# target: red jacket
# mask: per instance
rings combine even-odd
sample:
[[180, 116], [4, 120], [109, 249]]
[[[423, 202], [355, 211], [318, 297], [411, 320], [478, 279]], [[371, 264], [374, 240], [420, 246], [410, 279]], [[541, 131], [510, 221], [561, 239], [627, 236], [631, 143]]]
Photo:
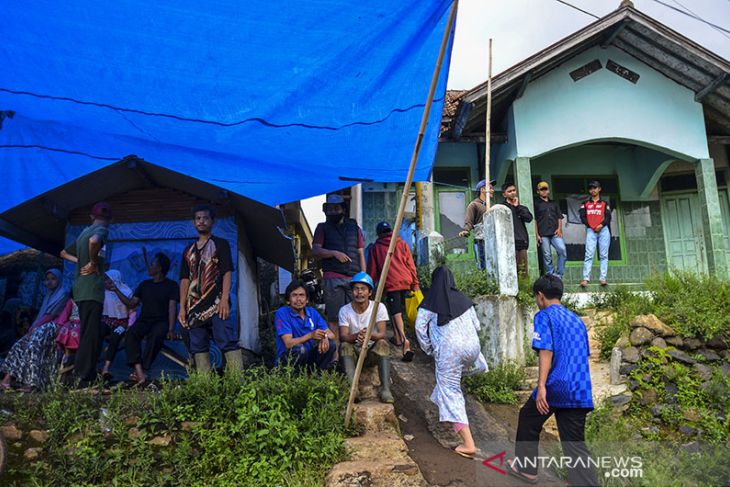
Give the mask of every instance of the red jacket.
[[[415, 266], [410, 249], [406, 243], [399, 238], [396, 244], [385, 286], [385, 291], [409, 290], [418, 288], [419, 285]], [[367, 265], [367, 271], [376, 283], [379, 279], [382, 270], [390, 243], [392, 234], [393, 233], [380, 237], [372, 246], [369, 253]]]

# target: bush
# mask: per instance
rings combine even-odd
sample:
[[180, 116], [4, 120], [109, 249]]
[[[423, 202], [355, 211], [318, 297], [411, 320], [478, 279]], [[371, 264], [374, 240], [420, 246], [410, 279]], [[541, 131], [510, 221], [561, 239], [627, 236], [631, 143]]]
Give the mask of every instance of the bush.
[[517, 402], [516, 390], [520, 390], [526, 379], [525, 369], [517, 365], [516, 364], [501, 364], [492, 368], [486, 373], [465, 377], [464, 382], [467, 391], [476, 397], [482, 402], [488, 403], [513, 404]]
[[[346, 400], [347, 388], [342, 378], [334, 374], [300, 375], [287, 368], [274, 369], [254, 368], [240, 374], [228, 374], [224, 377], [194, 374], [184, 384], [164, 380], [159, 394], [117, 390], [108, 398], [68, 392], [57, 388], [34, 398], [34, 411], [17, 417], [23, 428], [43, 426], [49, 429], [51, 436], [39, 461], [29, 463], [20, 456], [11, 456], [9, 468], [10, 485], [273, 485], [320, 485], [327, 469], [343, 457], [344, 426], [341, 414]], [[158, 435], [170, 435], [174, 440], [170, 447], [157, 447], [147, 442]], [[2, 408], [30, 409], [24, 398], [18, 397], [11, 404], [3, 397]], [[130, 435], [129, 417], [135, 417], [138, 436]]]
[[600, 352], [601, 358], [606, 359], [610, 358], [612, 350], [617, 341], [624, 332], [628, 333], [631, 321], [638, 315], [645, 314], [653, 312], [652, 300], [645, 295], [631, 292], [627, 288], [619, 286], [615, 291], [600, 293], [593, 297], [592, 306], [600, 310], [610, 310], [614, 312], [612, 321], [605, 324], [596, 324], [596, 338], [600, 344]]
[[[496, 282], [487, 271], [474, 268], [467, 270], [457, 270], [451, 269], [454, 276], [456, 287], [461, 291], [472, 299], [482, 296], [489, 295], [498, 294], [499, 290], [498, 286]], [[431, 282], [431, 272], [427, 266], [420, 266], [416, 268], [421, 289], [426, 289], [430, 288]]]
[[693, 337], [705, 339], [709, 339], [727, 332], [730, 328], [730, 282], [718, 280], [716, 277], [686, 273], [681, 273], [657, 275], [647, 279], [647, 286], [653, 297], [654, 313], [664, 322], [675, 329], [677, 333], [685, 337]]

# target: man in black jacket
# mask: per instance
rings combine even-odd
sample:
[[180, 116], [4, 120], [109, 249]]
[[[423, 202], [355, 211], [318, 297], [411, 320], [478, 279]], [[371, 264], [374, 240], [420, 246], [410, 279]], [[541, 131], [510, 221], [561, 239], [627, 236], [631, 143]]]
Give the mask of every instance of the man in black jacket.
[[344, 199], [339, 195], [333, 194], [328, 196], [323, 208], [326, 217], [326, 221], [317, 225], [314, 233], [311, 257], [321, 260], [323, 275], [322, 284], [324, 291], [326, 320], [330, 329], [333, 333], [339, 350], [339, 327], [338, 314], [341, 307], [352, 301], [352, 292], [350, 288], [350, 282], [353, 276], [359, 272], [366, 270], [364, 251], [364, 238], [361, 230], [354, 219], [347, 218]]
[[505, 183], [502, 187], [503, 197], [506, 199], [504, 205], [511, 210], [514, 230], [517, 271], [519, 275], [527, 276], [527, 267], [528, 263], [527, 250], [529, 246], [529, 238], [525, 224], [533, 221], [533, 216], [527, 207], [519, 204], [516, 186], [512, 183]]

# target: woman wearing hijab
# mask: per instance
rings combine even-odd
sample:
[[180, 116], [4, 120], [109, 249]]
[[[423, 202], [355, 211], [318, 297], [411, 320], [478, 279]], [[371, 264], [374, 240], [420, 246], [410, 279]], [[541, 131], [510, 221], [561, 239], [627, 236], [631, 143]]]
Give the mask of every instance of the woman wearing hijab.
[[24, 384], [27, 389], [37, 388], [42, 389], [49, 384], [54, 373], [56, 357], [54, 344], [57, 331], [57, 320], [68, 300], [68, 291], [62, 286], [62, 272], [57, 269], [51, 269], [46, 272], [44, 284], [46, 288], [46, 293], [36, 319], [31, 325], [28, 331], [11, 349], [1, 369], [5, 374], [0, 386], [4, 389], [9, 389], [12, 378], [18, 382]]
[[430, 289], [420, 307], [416, 319], [415, 328], [419, 344], [425, 353], [434, 357], [435, 363], [436, 386], [430, 398], [439, 408], [440, 421], [453, 423], [454, 429], [459, 435], [462, 441], [454, 450], [458, 455], [473, 459], [477, 450], [468, 425], [464, 398], [461, 388], [461, 375], [487, 371], [486, 361], [481, 352], [478, 332], [480, 325], [471, 300], [461, 292], [456, 289], [453, 276], [450, 270], [443, 266], [434, 270]]
[[106, 287], [101, 320], [106, 329], [106, 336], [109, 343], [107, 348], [106, 357], [102, 373], [102, 377], [106, 380], [111, 380], [113, 377], [109, 370], [119, 348], [119, 344], [123, 337], [131, 321], [129, 309], [120, 299], [115, 292], [110, 290], [114, 285], [126, 298], [131, 298], [133, 294], [132, 289], [127, 286], [123, 281], [120, 271], [116, 270], [108, 270], [106, 273]]

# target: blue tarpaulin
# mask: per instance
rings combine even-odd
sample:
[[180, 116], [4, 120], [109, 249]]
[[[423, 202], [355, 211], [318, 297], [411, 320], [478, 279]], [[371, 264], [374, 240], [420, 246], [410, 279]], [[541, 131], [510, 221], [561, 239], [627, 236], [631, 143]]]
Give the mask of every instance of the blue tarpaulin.
[[[361, 179], [387, 182], [404, 180], [449, 12], [451, 0], [310, 0], [299, 2], [279, 0], [146, 2], [135, 0], [96, 2], [78, 0], [19, 2], [0, 0], [3, 22], [3, 41], [0, 45], [0, 111], [4, 112], [0, 134], [0, 213], [42, 193], [131, 154], [268, 204], [289, 202], [349, 186]], [[449, 62], [448, 49], [415, 177], [418, 181], [428, 178], [435, 153]], [[0, 253], [8, 248], [7, 241], [0, 241]]]

